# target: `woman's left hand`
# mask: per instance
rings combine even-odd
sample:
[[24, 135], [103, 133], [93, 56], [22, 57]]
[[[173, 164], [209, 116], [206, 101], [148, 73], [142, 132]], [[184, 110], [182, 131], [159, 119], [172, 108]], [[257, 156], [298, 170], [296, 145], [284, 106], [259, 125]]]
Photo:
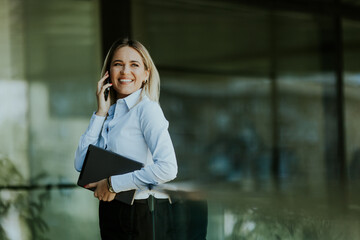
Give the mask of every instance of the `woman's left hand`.
[[85, 188], [96, 188], [94, 192], [95, 199], [96, 198], [97, 198], [102, 201], [111, 201], [115, 199], [116, 193], [112, 193], [108, 190], [107, 179], [104, 179], [97, 182], [91, 183], [85, 186]]

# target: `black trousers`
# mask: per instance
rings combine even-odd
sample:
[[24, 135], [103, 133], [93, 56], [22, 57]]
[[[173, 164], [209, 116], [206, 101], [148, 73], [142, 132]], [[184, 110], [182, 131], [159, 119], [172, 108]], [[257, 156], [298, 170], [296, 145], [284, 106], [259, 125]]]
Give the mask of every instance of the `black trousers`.
[[133, 205], [129, 205], [115, 200], [111, 202], [106, 202], [100, 201], [99, 210], [99, 218], [101, 238], [104, 240], [131, 240], [205, 240], [207, 232], [207, 205], [206, 201], [182, 201], [171, 204], [166, 200], [156, 200], [153, 213], [150, 210], [147, 200], [135, 201]]
[[101, 238], [104, 240], [131, 240], [150, 240], [155, 238], [157, 240], [169, 240], [174, 239], [173, 220], [171, 205], [168, 200], [155, 200], [155, 207], [153, 212], [150, 211], [147, 200], [136, 200], [132, 206], [115, 200], [110, 202], [106, 202], [100, 201], [99, 212], [99, 218]]

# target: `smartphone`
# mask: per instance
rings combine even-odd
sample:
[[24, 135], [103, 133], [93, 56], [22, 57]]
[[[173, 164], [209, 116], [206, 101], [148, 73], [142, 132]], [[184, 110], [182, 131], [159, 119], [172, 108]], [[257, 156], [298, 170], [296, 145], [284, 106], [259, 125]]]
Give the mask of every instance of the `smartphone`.
[[[109, 87], [105, 89], [104, 94], [105, 101], [107, 101], [110, 90], [110, 87]], [[105, 80], [105, 84], [107, 84], [111, 82], [110, 74], [109, 77]]]

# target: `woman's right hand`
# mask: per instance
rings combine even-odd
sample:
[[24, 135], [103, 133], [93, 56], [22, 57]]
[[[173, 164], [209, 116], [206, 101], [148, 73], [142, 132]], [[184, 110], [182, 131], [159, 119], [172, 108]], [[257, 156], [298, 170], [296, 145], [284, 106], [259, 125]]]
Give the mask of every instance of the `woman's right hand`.
[[112, 86], [112, 83], [106, 83], [105, 81], [109, 76], [108, 70], [104, 76], [100, 79], [97, 86], [97, 90], [96, 95], [97, 93], [97, 98], [98, 108], [96, 112], [96, 115], [101, 116], [106, 116], [110, 107], [111, 102], [110, 100], [111, 98], [110, 93], [109, 91], [109, 95], [106, 101], [104, 95], [105, 89]]

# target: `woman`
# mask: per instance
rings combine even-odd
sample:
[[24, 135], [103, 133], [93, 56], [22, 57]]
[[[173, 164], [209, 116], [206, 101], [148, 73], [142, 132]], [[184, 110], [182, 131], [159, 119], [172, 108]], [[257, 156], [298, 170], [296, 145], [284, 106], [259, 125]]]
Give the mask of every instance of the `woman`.
[[[152, 216], [148, 204], [148, 200], [155, 196], [156, 222], [156, 227], [161, 226], [161, 232], [156, 230], [156, 239], [171, 239], [171, 213], [169, 196], [162, 192], [155, 189], [157, 185], [175, 179], [177, 172], [177, 164], [174, 149], [168, 131], [168, 124], [159, 105], [160, 78], [157, 70], [146, 48], [139, 42], [126, 39], [116, 41], [109, 50], [103, 65], [102, 76], [97, 86], [97, 96], [98, 108], [91, 118], [89, 127], [81, 137], [75, 156], [75, 169], [80, 172], [89, 144], [93, 144], [131, 159], [144, 163], [145, 167], [140, 170], [126, 174], [113, 176], [94, 183], [90, 183], [86, 188], [96, 188], [93, 195], [100, 200], [99, 210], [100, 230], [102, 239], [151, 239], [154, 233]], [[116, 193], [132, 189], [136, 189], [134, 205], [130, 205], [114, 200]], [[110, 88], [109, 97], [105, 100], [105, 91]], [[111, 83], [106, 82], [109, 78]]]

